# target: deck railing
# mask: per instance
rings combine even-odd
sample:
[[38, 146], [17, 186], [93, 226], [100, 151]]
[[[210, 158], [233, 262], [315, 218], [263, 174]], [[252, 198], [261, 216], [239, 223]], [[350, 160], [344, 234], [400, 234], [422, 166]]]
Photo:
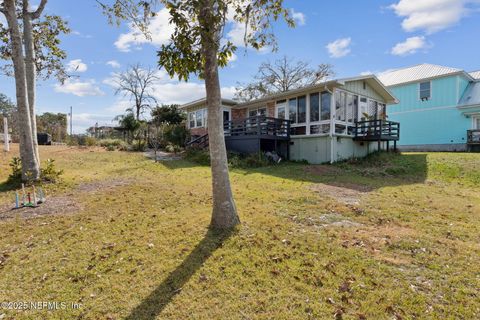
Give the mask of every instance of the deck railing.
[[263, 116], [256, 116], [243, 119], [239, 119], [225, 122], [224, 127], [225, 137], [245, 136], [270, 136], [286, 138], [290, 138], [290, 121], [288, 120]]
[[467, 133], [467, 144], [480, 144], [480, 129], [477, 129], [473, 130], [468, 130]]
[[353, 134], [357, 140], [399, 140], [400, 136], [400, 123], [391, 121], [383, 120], [370, 120], [366, 121], [358, 121], [355, 126]]

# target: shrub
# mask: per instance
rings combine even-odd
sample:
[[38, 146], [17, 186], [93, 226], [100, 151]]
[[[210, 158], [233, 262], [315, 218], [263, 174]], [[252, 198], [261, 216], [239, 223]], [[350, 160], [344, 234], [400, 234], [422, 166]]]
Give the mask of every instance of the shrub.
[[[55, 164], [55, 159], [47, 159], [46, 164], [44, 168], [40, 168], [40, 182], [49, 182], [54, 183], [58, 181], [60, 177], [63, 173], [63, 170], [57, 170]], [[20, 158], [14, 157], [10, 162], [9, 166], [11, 167], [11, 174], [9, 175], [8, 182], [18, 184], [22, 182], [22, 163]], [[27, 176], [27, 182], [30, 183], [33, 182]]]
[[188, 148], [186, 151], [185, 155], [185, 159], [189, 160], [189, 161], [197, 163], [201, 165], [210, 165], [210, 156], [208, 151], [200, 149], [194, 148]]
[[107, 151], [111, 151], [118, 150], [124, 151], [128, 149], [128, 144], [122, 140], [120, 139], [104, 139], [102, 140], [101, 140], [97, 143], [102, 147], [104, 147]]
[[63, 173], [63, 170], [57, 170], [55, 164], [55, 160], [53, 159], [47, 159], [45, 168], [41, 168], [41, 180], [45, 182], [53, 182], [51, 183], [57, 182], [60, 177]]
[[[254, 154], [244, 155], [237, 153], [230, 152], [227, 154], [229, 167], [234, 168], [256, 168], [268, 166], [274, 164], [274, 163], [267, 158], [264, 153], [258, 153]], [[185, 159], [203, 165], [210, 165], [210, 156], [208, 150], [204, 150], [192, 148], [187, 148], [185, 155]]]
[[185, 144], [190, 135], [189, 130], [182, 124], [178, 125], [165, 125], [163, 133], [164, 137], [164, 139], [167, 145], [170, 144], [183, 147]]
[[180, 146], [172, 144], [168, 144], [165, 148], [165, 151], [172, 153], [177, 153], [183, 150], [182, 149]]
[[147, 145], [146, 141], [140, 140], [134, 140], [130, 146], [129, 144], [128, 151], [137, 152], [142, 152], [146, 150]]
[[86, 136], [84, 135], [75, 135], [73, 136], [69, 136], [67, 140], [67, 145], [72, 146], [95, 146], [97, 145], [97, 141], [95, 138]]
[[9, 165], [11, 169], [11, 172], [9, 176], [8, 181], [13, 182], [17, 181], [21, 181], [22, 175], [22, 168], [21, 159], [17, 157], [13, 157], [9, 164]]

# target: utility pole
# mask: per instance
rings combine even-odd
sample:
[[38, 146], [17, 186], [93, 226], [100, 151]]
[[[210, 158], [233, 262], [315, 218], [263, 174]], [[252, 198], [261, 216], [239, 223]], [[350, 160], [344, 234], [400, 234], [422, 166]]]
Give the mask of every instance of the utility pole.
[[10, 151], [9, 138], [8, 121], [7, 116], [5, 115], [3, 116], [4, 128], [4, 150], [5, 152], [9, 152]]
[[70, 110], [70, 115], [69, 113], [70, 117], [70, 136], [73, 136], [73, 108], [71, 105]]

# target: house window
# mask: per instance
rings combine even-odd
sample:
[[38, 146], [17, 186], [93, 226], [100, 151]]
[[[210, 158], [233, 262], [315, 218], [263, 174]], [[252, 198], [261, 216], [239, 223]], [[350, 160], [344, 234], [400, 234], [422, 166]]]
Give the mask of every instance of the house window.
[[296, 98], [294, 99], [290, 99], [288, 103], [289, 109], [289, 121], [290, 119], [292, 123], [297, 123], [297, 100]]
[[330, 120], [331, 98], [331, 94], [327, 92], [323, 92], [321, 95], [321, 120]]
[[317, 93], [312, 93], [314, 94], [310, 94], [310, 122], [315, 122], [320, 120], [320, 95]]
[[310, 134], [328, 134], [330, 131], [330, 124], [321, 124], [319, 125], [314, 125], [310, 126]]
[[297, 108], [298, 114], [297, 124], [298, 123], [305, 123], [306, 121], [306, 96], [302, 96], [297, 99], [298, 105], [298, 110]]
[[191, 128], [195, 128], [195, 114], [194, 112], [190, 112], [189, 115], [189, 127]]
[[204, 114], [203, 110], [199, 110], [197, 111], [196, 112], [196, 116], [195, 114], [196, 122], [196, 127], [202, 127], [203, 125], [203, 112]]
[[264, 107], [260, 108], [252, 109], [249, 110], [249, 117], [264, 116], [266, 115], [267, 111], [268, 110]]
[[429, 100], [431, 97], [431, 82], [429, 81], [427, 82], [423, 82], [419, 84], [419, 94], [420, 100], [425, 101]]

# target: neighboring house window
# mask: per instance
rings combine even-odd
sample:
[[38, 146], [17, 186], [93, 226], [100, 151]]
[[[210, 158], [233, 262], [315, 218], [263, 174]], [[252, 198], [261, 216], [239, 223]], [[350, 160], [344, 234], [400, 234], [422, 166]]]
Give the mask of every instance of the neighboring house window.
[[423, 82], [419, 84], [419, 94], [420, 100], [425, 101], [429, 100], [431, 97], [431, 82], [429, 81], [427, 82]]

